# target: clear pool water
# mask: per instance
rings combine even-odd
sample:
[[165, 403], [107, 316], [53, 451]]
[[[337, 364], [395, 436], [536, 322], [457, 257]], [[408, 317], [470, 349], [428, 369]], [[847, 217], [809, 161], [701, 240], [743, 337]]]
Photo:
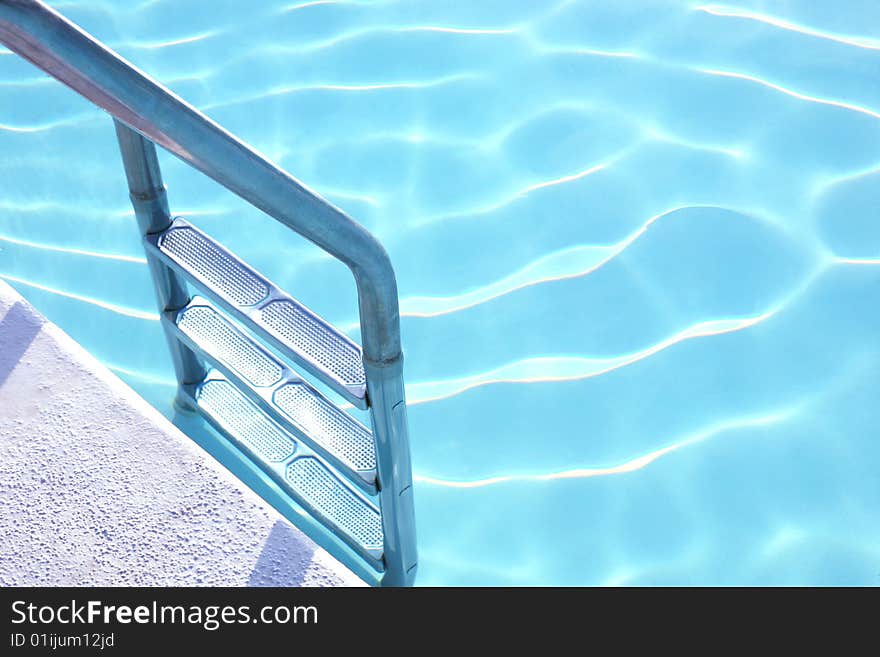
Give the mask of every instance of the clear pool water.
[[[880, 5], [872, 0], [701, 3], [639, 0], [620, 2], [448, 1], [398, 2], [155, 0], [138, 3], [78, 0], [52, 4], [358, 219], [384, 241], [397, 268], [401, 295], [423, 584], [880, 584]], [[0, 275], [158, 407], [171, 415], [172, 377], [109, 118], [4, 50], [0, 55]], [[346, 269], [170, 156], [162, 159], [173, 210], [187, 216], [329, 319], [357, 335], [354, 291]]]

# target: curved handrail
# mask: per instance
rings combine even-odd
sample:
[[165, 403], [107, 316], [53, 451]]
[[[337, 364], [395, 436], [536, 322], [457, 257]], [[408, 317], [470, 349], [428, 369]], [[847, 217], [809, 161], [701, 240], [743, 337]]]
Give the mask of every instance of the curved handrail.
[[357, 285], [364, 362], [374, 368], [397, 363], [401, 355], [397, 288], [393, 269], [386, 251], [376, 239], [358, 223], [171, 92], [39, 0], [0, 0], [0, 42], [104, 110], [345, 263], [351, 269]]

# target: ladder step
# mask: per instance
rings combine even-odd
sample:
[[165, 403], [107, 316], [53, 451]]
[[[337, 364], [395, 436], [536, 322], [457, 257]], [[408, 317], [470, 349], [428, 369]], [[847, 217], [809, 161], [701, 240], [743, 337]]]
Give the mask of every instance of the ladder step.
[[305, 508], [323, 525], [376, 567], [382, 570], [383, 536], [381, 515], [375, 505], [352, 489], [320, 456], [274, 421], [220, 372], [212, 370], [201, 384], [182, 386], [190, 401], [213, 426], [235, 444], [265, 472], [274, 478], [289, 495]]
[[374, 441], [369, 430], [298, 376], [271, 353], [255, 342], [206, 299], [196, 296], [183, 309], [168, 313], [165, 319], [188, 346], [203, 354], [229, 379], [270, 417], [302, 440], [369, 494], [376, 494], [376, 463]]
[[216, 300], [237, 319], [251, 327], [280, 351], [326, 383], [358, 408], [367, 409], [366, 380], [362, 362], [362, 351], [359, 345], [281, 290], [222, 246], [181, 218], [177, 218], [166, 230], [146, 237], [147, 248], [164, 262], [190, 279], [202, 290]]

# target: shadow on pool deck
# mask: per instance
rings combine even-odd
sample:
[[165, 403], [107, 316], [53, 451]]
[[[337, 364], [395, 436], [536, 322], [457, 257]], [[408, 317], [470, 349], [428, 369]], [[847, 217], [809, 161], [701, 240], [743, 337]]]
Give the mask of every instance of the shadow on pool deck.
[[277, 520], [268, 535], [262, 551], [248, 581], [248, 586], [260, 587], [273, 586], [293, 587], [302, 585], [307, 569], [302, 565], [311, 561], [316, 547], [310, 540], [305, 539], [302, 533], [298, 532], [285, 522]]
[[16, 302], [9, 309], [0, 321], [0, 386], [2, 386], [28, 348], [40, 331], [42, 324], [22, 303]]

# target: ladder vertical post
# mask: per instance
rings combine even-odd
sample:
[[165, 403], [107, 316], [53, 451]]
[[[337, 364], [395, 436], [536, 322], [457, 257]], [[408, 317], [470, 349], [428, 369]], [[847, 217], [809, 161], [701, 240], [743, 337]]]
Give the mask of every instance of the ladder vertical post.
[[404, 359], [401, 354], [391, 362], [375, 364], [365, 358], [364, 363], [376, 450], [378, 474], [378, 484], [383, 525], [385, 570], [381, 579], [381, 586], [412, 586], [415, 579], [418, 559], [417, 554], [410, 452], [402, 367]]
[[[154, 144], [118, 120], [114, 119], [115, 128], [128, 184], [131, 201], [142, 237], [165, 230], [172, 222], [165, 189]], [[177, 274], [147, 251], [146, 255], [154, 286], [160, 313], [176, 310], [185, 306], [190, 299], [185, 283]], [[206, 375], [205, 367], [195, 354], [166, 329], [165, 333], [179, 386], [200, 383]], [[176, 402], [181, 408], [191, 410], [191, 404], [178, 392]]]

